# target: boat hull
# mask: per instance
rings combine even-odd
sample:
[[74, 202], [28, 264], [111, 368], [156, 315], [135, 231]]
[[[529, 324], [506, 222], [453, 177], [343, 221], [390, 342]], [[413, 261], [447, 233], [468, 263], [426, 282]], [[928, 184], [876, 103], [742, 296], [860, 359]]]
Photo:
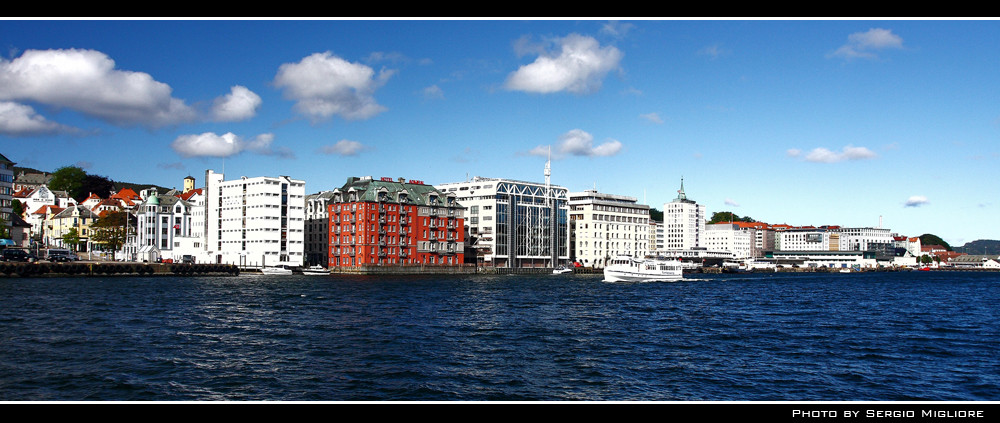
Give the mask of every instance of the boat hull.
[[638, 272], [606, 270], [604, 270], [605, 281], [610, 282], [675, 282], [683, 279], [682, 274], [664, 274], [660, 275]]

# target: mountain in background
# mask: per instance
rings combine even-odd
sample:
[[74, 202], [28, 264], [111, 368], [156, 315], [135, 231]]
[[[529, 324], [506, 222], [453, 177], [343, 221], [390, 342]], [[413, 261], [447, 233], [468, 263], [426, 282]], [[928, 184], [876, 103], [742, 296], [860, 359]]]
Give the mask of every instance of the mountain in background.
[[955, 247], [954, 251], [972, 255], [1000, 255], [1000, 240], [978, 240], [969, 242], [960, 247]]

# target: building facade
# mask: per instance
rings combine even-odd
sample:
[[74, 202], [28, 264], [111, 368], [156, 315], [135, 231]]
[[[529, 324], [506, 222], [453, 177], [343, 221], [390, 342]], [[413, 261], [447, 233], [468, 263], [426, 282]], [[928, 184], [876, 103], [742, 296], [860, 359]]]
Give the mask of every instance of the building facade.
[[227, 181], [222, 174], [207, 169], [204, 188], [205, 202], [205, 250], [208, 262], [255, 266], [301, 266], [304, 262], [304, 236], [305, 182], [284, 176], [274, 177], [244, 177]]
[[182, 238], [191, 238], [193, 205], [170, 193], [160, 195], [154, 187], [143, 191], [142, 196], [145, 200], [135, 209], [136, 227], [135, 248], [122, 250], [129, 257], [133, 250], [137, 253], [136, 260], [152, 262], [162, 258], [179, 259], [175, 255], [174, 250], [182, 246]]
[[456, 195], [459, 203], [466, 207], [467, 212], [468, 239], [476, 240], [471, 249], [475, 251], [477, 265], [491, 267], [555, 267], [569, 262], [568, 188], [548, 184], [498, 178], [475, 177], [468, 181], [436, 185], [441, 191]]
[[327, 268], [329, 261], [330, 239], [329, 222], [329, 205], [333, 195], [333, 191], [323, 191], [318, 193], [307, 195], [305, 199], [305, 233], [304, 240], [305, 264], [310, 266], [317, 265]]
[[738, 260], [743, 260], [755, 257], [755, 234], [756, 230], [753, 228], [745, 228], [738, 224], [734, 223], [719, 223], [715, 224], [706, 224], [703, 246], [710, 251], [726, 251], [733, 255], [730, 258]]
[[664, 204], [663, 217], [664, 239], [664, 250], [672, 251], [692, 249], [702, 246], [702, 238], [705, 232], [706, 214], [706, 207], [687, 198], [685, 193], [682, 179], [678, 195], [673, 201]]
[[328, 255], [328, 265], [331, 269], [364, 266], [392, 266], [425, 265], [459, 266], [464, 265], [464, 246], [465, 238], [464, 209], [453, 194], [448, 194], [418, 180], [383, 178], [376, 180], [370, 177], [350, 177], [343, 186], [332, 191], [327, 207], [330, 245]]
[[587, 190], [582, 192], [569, 193], [569, 219], [571, 243], [571, 259], [586, 267], [602, 268], [617, 255], [627, 255], [635, 257], [643, 257], [651, 253], [649, 206], [636, 203], [637, 199], [633, 197], [599, 193], [595, 190]]

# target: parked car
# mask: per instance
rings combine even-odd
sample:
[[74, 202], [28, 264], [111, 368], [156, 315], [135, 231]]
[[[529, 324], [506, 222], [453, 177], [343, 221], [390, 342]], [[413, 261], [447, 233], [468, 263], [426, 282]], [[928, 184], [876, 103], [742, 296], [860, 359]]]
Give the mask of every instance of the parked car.
[[3, 261], [28, 262], [34, 260], [34, 255], [23, 249], [7, 248], [9, 249], [4, 249], [0, 255]]
[[56, 262], [78, 261], [79, 257], [74, 253], [70, 250], [66, 249], [49, 249], [46, 257], [49, 261]]
[[193, 256], [191, 255], [183, 255], [182, 258], [181, 262], [184, 264], [194, 264], [195, 260]]

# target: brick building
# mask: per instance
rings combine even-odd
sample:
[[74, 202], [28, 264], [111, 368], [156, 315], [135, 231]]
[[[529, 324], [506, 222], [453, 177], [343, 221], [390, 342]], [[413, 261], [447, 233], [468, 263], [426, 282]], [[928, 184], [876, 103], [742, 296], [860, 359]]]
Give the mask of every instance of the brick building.
[[421, 181], [389, 178], [350, 177], [342, 187], [333, 190], [328, 206], [330, 241], [328, 266], [332, 269], [339, 267], [368, 266], [430, 265], [461, 266], [464, 260], [464, 208], [457, 202], [455, 194], [447, 194]]

